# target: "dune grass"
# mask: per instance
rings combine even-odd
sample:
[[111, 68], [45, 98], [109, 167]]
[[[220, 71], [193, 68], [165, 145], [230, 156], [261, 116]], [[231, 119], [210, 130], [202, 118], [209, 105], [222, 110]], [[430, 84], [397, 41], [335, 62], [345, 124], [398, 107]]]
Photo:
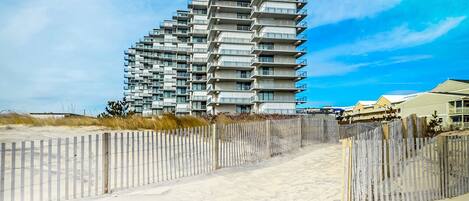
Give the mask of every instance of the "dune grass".
[[166, 114], [156, 117], [146, 117], [134, 116], [126, 118], [104, 118], [82, 117], [50, 118], [37, 118], [27, 115], [12, 113], [0, 115], [0, 125], [11, 125], [18, 124], [34, 126], [68, 126], [72, 127], [87, 126], [93, 126], [104, 127], [116, 130], [137, 130], [142, 129], [157, 130], [183, 128], [207, 125], [213, 123], [225, 124], [243, 122], [262, 121], [268, 119], [285, 119], [295, 117], [291, 115], [271, 115], [249, 114], [237, 114], [235, 115], [223, 114], [212, 116], [201, 117], [189, 116], [176, 116], [172, 114]]
[[20, 124], [34, 126], [69, 126], [73, 127], [84, 126], [98, 126], [118, 130], [123, 129], [128, 130], [149, 129], [153, 130], [170, 129], [189, 127], [193, 127], [206, 125], [209, 123], [206, 119], [189, 116], [178, 116], [167, 114], [157, 117], [147, 118], [136, 116], [125, 118], [103, 118], [81, 117], [53, 118], [35, 118], [29, 115], [13, 114], [0, 115], [0, 125], [5, 125]]

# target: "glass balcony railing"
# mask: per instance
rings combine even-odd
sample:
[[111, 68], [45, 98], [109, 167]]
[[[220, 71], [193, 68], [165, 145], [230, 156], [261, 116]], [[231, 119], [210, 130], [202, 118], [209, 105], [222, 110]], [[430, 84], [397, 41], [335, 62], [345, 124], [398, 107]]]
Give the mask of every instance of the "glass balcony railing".
[[461, 114], [469, 114], [469, 107], [459, 107], [449, 106], [449, 113], [450, 115]]
[[243, 2], [227, 1], [212, 1], [212, 5], [224, 6], [239, 7], [248, 8], [250, 7], [250, 3], [248, 2]]
[[218, 100], [219, 103], [226, 103], [243, 104], [247, 104], [251, 102], [251, 98], [246, 98], [230, 97], [220, 97]]
[[301, 14], [307, 14], [307, 10], [305, 9], [301, 9], [283, 8], [267, 7], [263, 7], [257, 10], [260, 12], [270, 13], [285, 14], [294, 14], [292, 15]]
[[250, 51], [248, 50], [242, 50], [226, 49], [222, 49], [218, 51], [219, 54], [223, 54], [238, 55], [249, 55], [250, 53]]
[[289, 114], [291, 115], [296, 114], [296, 109], [265, 109], [259, 112], [262, 112], [260, 113], [275, 114]]

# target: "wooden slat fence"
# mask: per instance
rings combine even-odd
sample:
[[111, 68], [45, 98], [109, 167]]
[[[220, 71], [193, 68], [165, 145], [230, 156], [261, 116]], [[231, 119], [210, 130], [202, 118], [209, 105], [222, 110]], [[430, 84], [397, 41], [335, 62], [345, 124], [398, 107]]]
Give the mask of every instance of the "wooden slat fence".
[[154, 183], [160, 183], [185, 177], [209, 173], [219, 168], [241, 166], [248, 163], [260, 162], [274, 156], [297, 150], [302, 146], [307, 146], [317, 143], [338, 142], [339, 130], [337, 122], [333, 120], [317, 119], [306, 117], [294, 119], [217, 125], [159, 131], [139, 131], [110, 133], [8, 143], [0, 143], [0, 201], [8, 200], [35, 201], [69, 200], [78, 198], [91, 197], [113, 192], [122, 189], [127, 189]]
[[[425, 137], [425, 127], [417, 124], [411, 124], [394, 121], [385, 126], [386, 130], [378, 127], [351, 138], [342, 140], [343, 145], [345, 166], [344, 173], [344, 192], [342, 200], [347, 201], [363, 200], [370, 201], [428, 201], [448, 198], [464, 194], [469, 192], [469, 136], [451, 136]], [[384, 136], [383, 138], [372, 136]]]

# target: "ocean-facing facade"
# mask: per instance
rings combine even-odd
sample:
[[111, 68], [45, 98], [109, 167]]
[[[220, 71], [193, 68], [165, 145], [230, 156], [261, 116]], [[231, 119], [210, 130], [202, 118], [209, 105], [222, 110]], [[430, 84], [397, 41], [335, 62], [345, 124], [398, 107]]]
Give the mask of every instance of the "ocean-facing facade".
[[299, 70], [307, 65], [301, 58], [307, 51], [301, 48], [306, 39], [303, 33], [306, 28], [305, 18], [307, 14], [305, 8], [306, 0], [238, 0], [234, 1], [218, 0], [191, 0], [188, 4], [188, 11], [178, 10], [170, 20], [165, 20], [158, 29], [154, 29], [146, 36], [125, 52], [125, 65], [124, 96], [130, 104], [130, 109], [144, 116], [158, 115], [166, 113], [201, 115], [225, 113], [262, 113], [295, 114], [297, 105], [305, 102], [305, 98], [298, 98], [297, 93], [304, 91], [306, 86], [296, 83], [306, 77], [306, 72]]

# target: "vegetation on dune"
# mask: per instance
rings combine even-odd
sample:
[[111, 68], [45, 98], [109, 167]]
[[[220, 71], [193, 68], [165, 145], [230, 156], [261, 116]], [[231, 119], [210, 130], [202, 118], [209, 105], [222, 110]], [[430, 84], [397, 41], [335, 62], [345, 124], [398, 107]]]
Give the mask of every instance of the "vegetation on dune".
[[138, 116], [120, 117], [97, 118], [89, 117], [77, 117], [55, 118], [35, 118], [31, 116], [12, 113], [0, 115], [0, 125], [21, 124], [35, 126], [100, 126], [112, 129], [123, 129], [127, 130], [148, 129], [154, 130], [165, 129], [171, 129], [207, 125], [208, 121], [204, 119], [190, 116], [176, 116], [171, 114], [167, 114], [157, 117], [146, 118]]
[[0, 125], [4, 125], [19, 124], [35, 126], [99, 126], [119, 130], [134, 130], [143, 129], [154, 130], [171, 129], [202, 126], [214, 123], [226, 124], [231, 123], [253, 121], [260, 121], [268, 119], [284, 119], [297, 117], [293, 115], [272, 115], [250, 114], [237, 114], [233, 115], [229, 114], [222, 114], [211, 116], [198, 117], [192, 116], [176, 116], [173, 114], [165, 114], [160, 116], [146, 117], [142, 117], [129, 110], [128, 104], [125, 99], [121, 101], [109, 101], [104, 113], [99, 114], [97, 118], [91, 117], [83, 117], [47, 118], [36, 118], [29, 115], [26, 115], [14, 113], [0, 114]]
[[154, 130], [167, 129], [171, 129], [189, 127], [193, 127], [207, 125], [211, 123], [217, 123], [224, 124], [240, 122], [256, 121], [260, 121], [268, 119], [285, 119], [294, 117], [295, 116], [279, 115], [256, 115], [244, 114], [234, 115], [222, 114], [214, 116], [197, 117], [193, 116], [176, 116], [172, 114], [165, 114], [160, 116], [148, 117], [143, 117], [135, 115], [124, 117], [105, 117], [101, 118], [87, 117], [46, 118], [37, 118], [27, 115], [12, 113], [0, 115], [0, 125], [6, 125], [19, 124], [35, 126], [69, 126], [73, 127], [80, 126], [100, 126], [115, 130], [122, 129], [128, 130], [149, 129]]

